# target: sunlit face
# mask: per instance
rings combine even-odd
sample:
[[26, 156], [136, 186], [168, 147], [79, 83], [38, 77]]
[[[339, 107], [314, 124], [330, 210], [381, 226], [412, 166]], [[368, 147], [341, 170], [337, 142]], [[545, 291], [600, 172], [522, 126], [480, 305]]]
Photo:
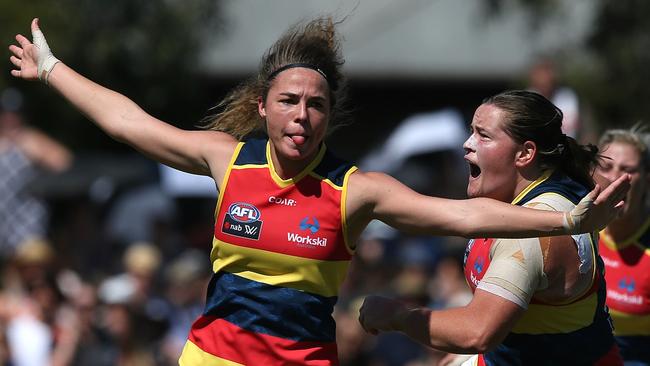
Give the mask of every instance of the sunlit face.
[[258, 103], [258, 110], [260, 114], [266, 121], [267, 131], [272, 148], [272, 155], [280, 162], [291, 162], [291, 164], [306, 164], [311, 161], [318, 151], [319, 147], [325, 136], [328, 125], [330, 113], [330, 100], [328, 84], [324, 77], [316, 71], [306, 68], [297, 67], [283, 71], [275, 77], [268, 92], [265, 103], [261, 99]]
[[602, 164], [597, 168], [596, 172], [610, 181], [614, 181], [624, 173], [628, 173], [631, 179], [630, 184], [630, 188], [627, 195], [623, 215], [624, 217], [633, 214], [640, 214], [643, 207], [643, 200], [644, 194], [648, 186], [649, 174], [643, 166], [640, 153], [633, 145], [623, 142], [614, 142], [605, 146], [601, 152], [605, 159], [602, 159]]
[[518, 178], [517, 170], [514, 163], [519, 146], [504, 130], [504, 122], [505, 113], [494, 105], [484, 104], [479, 106], [474, 115], [471, 126], [471, 134], [463, 146], [466, 152], [465, 159], [469, 164], [470, 171], [467, 192], [468, 197], [488, 197], [509, 203], [514, 199]]

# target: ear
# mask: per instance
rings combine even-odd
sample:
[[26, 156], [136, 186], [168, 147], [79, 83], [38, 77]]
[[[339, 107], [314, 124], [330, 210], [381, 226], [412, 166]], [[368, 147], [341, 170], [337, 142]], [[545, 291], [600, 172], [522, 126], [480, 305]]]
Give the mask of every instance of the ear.
[[257, 100], [258, 108], [258, 112], [260, 116], [264, 119], [266, 118], [266, 114], [264, 101], [262, 97], [260, 96], [259, 95]]
[[525, 141], [520, 147], [515, 156], [515, 166], [518, 168], [524, 168], [530, 166], [534, 162], [536, 155], [537, 150], [536, 145], [533, 141]]

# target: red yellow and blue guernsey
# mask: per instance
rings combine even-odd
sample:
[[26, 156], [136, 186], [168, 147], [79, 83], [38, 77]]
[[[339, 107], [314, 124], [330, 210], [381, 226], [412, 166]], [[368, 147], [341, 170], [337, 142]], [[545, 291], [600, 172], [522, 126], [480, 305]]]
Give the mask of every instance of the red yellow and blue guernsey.
[[[592, 237], [591, 245], [594, 249], [596, 264], [594, 268], [592, 286], [585, 294], [572, 302], [557, 304], [544, 303], [533, 296], [528, 308], [503, 342], [493, 350], [479, 356], [476, 365], [622, 365], [613, 337], [610, 318], [605, 307], [605, 290], [603, 274], [603, 264], [598, 255], [595, 246], [596, 241]], [[550, 192], [561, 195], [575, 204], [589, 192], [586, 188], [561, 173], [556, 172], [551, 174], [546, 174], [526, 188], [512, 203], [520, 206], [544, 193]], [[490, 264], [490, 248], [496, 239], [472, 239], [468, 244], [465, 255], [465, 276], [473, 292]]]
[[209, 285], [205, 310], [192, 326], [189, 337], [179, 361], [181, 366], [256, 365], [338, 365], [333, 308], [353, 254], [346, 240], [345, 201], [347, 182], [355, 167], [330, 155], [323, 144], [314, 160], [298, 176], [285, 180], [276, 175], [271, 159], [269, 141], [255, 139], [238, 145], [222, 184], [216, 210], [215, 231], [211, 256], [214, 274]]
[[614, 333], [622, 355], [625, 360], [643, 361], [650, 365], [650, 217], [633, 236], [617, 244], [608, 234], [606, 230], [602, 231], [600, 236], [599, 249], [606, 268], [607, 294], [607, 302], [614, 325]]

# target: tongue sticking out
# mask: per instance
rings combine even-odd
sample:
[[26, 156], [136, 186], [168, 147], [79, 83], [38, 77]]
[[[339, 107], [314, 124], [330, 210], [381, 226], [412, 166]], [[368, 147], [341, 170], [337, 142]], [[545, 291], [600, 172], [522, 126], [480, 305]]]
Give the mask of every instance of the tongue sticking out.
[[306, 139], [304, 136], [296, 135], [292, 136], [291, 137], [292, 141], [297, 145], [301, 145], [305, 143]]

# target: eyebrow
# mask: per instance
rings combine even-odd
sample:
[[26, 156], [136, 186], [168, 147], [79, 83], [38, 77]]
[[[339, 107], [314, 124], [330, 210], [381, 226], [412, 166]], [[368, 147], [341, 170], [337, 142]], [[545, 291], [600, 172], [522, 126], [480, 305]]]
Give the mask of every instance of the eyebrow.
[[[298, 97], [299, 95], [295, 93], [289, 92], [283, 92], [279, 93], [281, 96], [292, 97]], [[317, 95], [309, 98], [310, 100], [314, 100], [314, 99], [318, 100], [323, 101], [323, 102], [327, 100], [324, 96]]]
[[484, 127], [475, 125], [473, 122], [471, 125], [470, 123], [470, 127], [479, 132], [490, 132], [490, 130], [489, 130]]

